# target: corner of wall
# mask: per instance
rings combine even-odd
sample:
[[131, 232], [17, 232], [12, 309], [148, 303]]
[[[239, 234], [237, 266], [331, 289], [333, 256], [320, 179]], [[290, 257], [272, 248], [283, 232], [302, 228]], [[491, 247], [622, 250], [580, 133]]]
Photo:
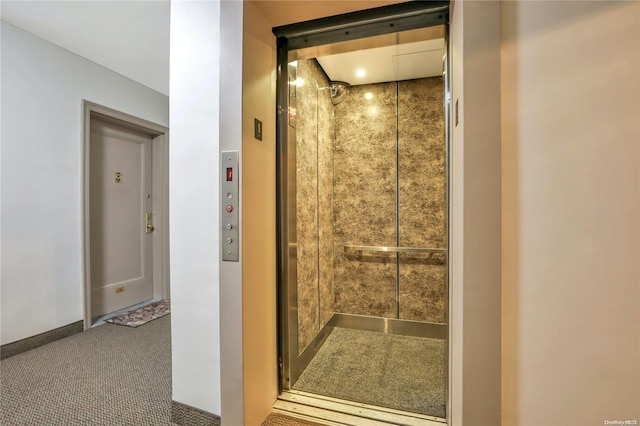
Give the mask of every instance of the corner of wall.
[[171, 2], [170, 115], [171, 122], [170, 167], [170, 264], [172, 311], [172, 398], [176, 402], [217, 415], [221, 415], [221, 332], [219, 311], [221, 302], [219, 254], [219, 161], [220, 141], [219, 134], [220, 112], [219, 104], [220, 74], [220, 2]]
[[501, 163], [500, 36], [500, 5], [499, 1], [479, 2], [457, 1], [452, 5], [451, 26], [452, 99], [451, 134], [451, 292], [450, 311], [451, 343], [450, 416], [452, 425], [473, 424], [500, 424], [501, 410]]
[[[243, 197], [243, 267], [242, 271], [243, 305], [244, 416], [246, 425], [259, 425], [270, 412], [277, 398], [278, 386], [277, 370], [276, 277], [276, 230], [275, 121], [275, 39], [268, 21], [253, 2], [245, 2], [243, 18], [243, 110], [242, 153], [243, 175], [242, 187]], [[262, 122], [262, 140], [254, 139], [254, 118]]]
[[[220, 142], [220, 151], [238, 151], [239, 159], [239, 177], [241, 184], [238, 206], [240, 212], [239, 225], [239, 249], [241, 254], [238, 262], [219, 261], [220, 297], [219, 319], [220, 323], [220, 362], [222, 425], [227, 426], [246, 424], [244, 416], [246, 406], [244, 380], [246, 376], [243, 363], [244, 346], [243, 337], [243, 317], [246, 309], [243, 305], [243, 295], [244, 235], [251, 233], [245, 229], [244, 219], [245, 203], [243, 189], [245, 178], [245, 166], [243, 162], [242, 127], [242, 103], [243, 33], [243, 2], [235, 1], [223, 1], [219, 3], [220, 9], [220, 60], [219, 93], [218, 102], [220, 126], [218, 135]], [[219, 164], [214, 170], [220, 173]], [[216, 222], [216, 226], [221, 226], [220, 222]]]

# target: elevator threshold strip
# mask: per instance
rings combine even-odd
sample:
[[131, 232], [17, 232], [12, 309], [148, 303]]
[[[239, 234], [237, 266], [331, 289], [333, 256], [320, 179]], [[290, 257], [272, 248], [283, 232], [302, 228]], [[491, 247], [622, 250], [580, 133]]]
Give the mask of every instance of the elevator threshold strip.
[[325, 425], [381, 426], [396, 425], [419, 426], [441, 426], [446, 425], [446, 420], [441, 418], [380, 407], [293, 390], [281, 392], [274, 406], [274, 412], [280, 414]]

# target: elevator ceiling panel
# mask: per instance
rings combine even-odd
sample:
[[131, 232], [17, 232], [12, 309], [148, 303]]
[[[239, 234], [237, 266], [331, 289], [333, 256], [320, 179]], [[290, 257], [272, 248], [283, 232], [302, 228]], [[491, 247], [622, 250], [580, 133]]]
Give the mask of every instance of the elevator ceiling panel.
[[362, 50], [318, 57], [318, 61], [330, 79], [334, 81], [343, 81], [353, 85], [367, 84], [438, 76], [442, 75], [443, 68], [444, 38]]

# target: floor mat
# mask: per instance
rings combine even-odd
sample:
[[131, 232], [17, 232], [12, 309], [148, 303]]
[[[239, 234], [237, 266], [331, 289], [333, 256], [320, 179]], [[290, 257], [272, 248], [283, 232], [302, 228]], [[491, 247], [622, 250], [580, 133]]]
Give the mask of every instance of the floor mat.
[[122, 313], [112, 318], [105, 320], [105, 322], [123, 326], [136, 327], [143, 325], [151, 321], [164, 316], [170, 313], [170, 301], [166, 299], [141, 307], [135, 310]]
[[441, 340], [387, 334], [368, 331], [354, 330], [336, 327], [293, 387], [294, 389], [347, 400], [441, 417], [446, 417], [446, 397], [445, 342]]

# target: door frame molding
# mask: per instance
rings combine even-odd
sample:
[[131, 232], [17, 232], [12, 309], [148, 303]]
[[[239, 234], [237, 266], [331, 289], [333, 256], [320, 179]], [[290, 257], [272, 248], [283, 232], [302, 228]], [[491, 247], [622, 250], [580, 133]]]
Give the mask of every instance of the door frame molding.
[[169, 128], [83, 99], [82, 104], [82, 196], [82, 227], [81, 231], [82, 241], [83, 270], [82, 274], [83, 284], [83, 311], [84, 331], [92, 327], [91, 303], [90, 222], [90, 151], [91, 117], [97, 115], [101, 116], [107, 119], [116, 120], [131, 128], [145, 133], [152, 137], [152, 188], [159, 188], [152, 200], [152, 209], [155, 213], [155, 230], [153, 234], [152, 252], [153, 264], [153, 298], [169, 298], [169, 178], [168, 174], [169, 158]]

